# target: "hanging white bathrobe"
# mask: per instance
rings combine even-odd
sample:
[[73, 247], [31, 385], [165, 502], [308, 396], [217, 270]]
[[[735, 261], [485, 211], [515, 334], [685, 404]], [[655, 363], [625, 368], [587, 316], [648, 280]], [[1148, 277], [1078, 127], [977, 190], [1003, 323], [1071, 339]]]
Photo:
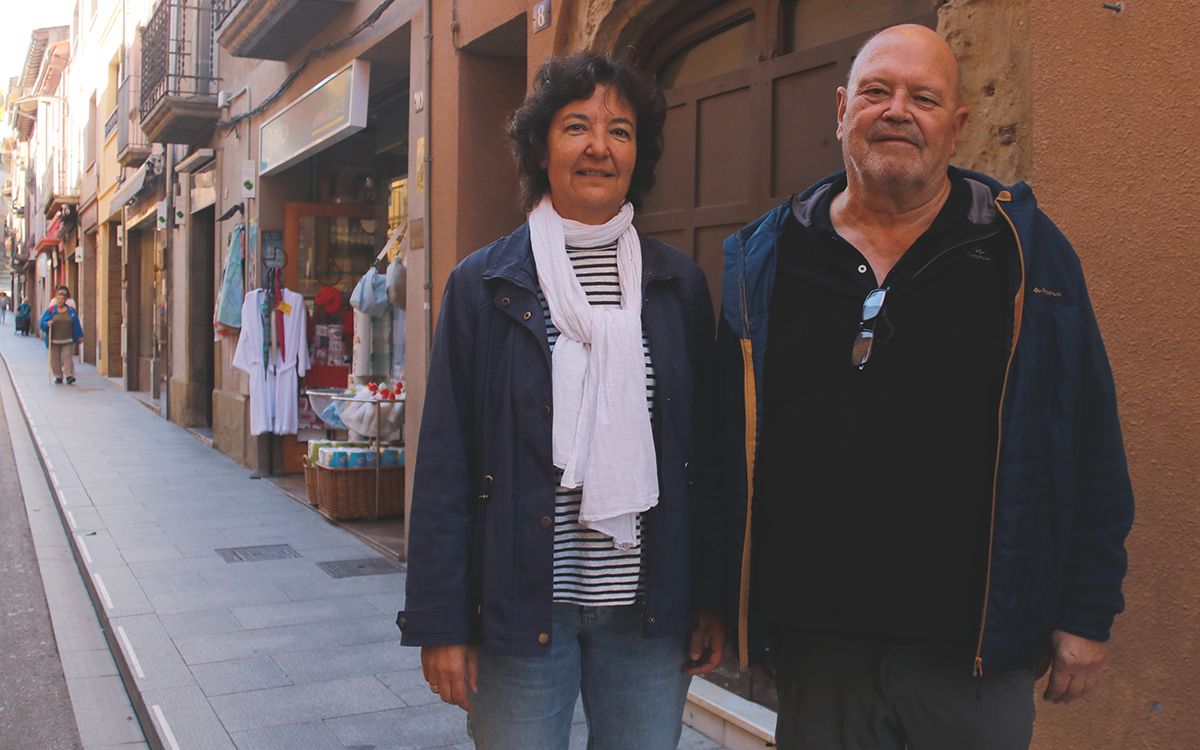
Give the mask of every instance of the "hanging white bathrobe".
[[260, 309], [267, 292], [261, 288], [247, 292], [242, 309], [242, 329], [232, 362], [233, 366], [249, 374], [250, 398], [251, 434], [256, 435], [268, 432], [279, 434], [295, 434], [298, 429], [298, 378], [306, 373], [311, 364], [308, 351], [306, 310], [302, 295], [286, 289], [282, 291], [283, 303], [291, 309], [284, 313], [284, 356], [280, 357], [279, 346], [272, 347], [271, 354], [272, 362], [266, 367], [263, 361], [264, 336], [270, 336], [272, 332], [263, 330]]

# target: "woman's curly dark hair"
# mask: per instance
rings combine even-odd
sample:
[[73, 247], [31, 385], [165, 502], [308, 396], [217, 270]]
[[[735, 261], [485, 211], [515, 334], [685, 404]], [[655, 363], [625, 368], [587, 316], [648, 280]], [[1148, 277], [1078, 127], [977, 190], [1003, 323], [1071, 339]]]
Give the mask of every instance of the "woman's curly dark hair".
[[635, 165], [626, 199], [636, 208], [640, 208], [643, 198], [655, 185], [655, 167], [663, 152], [662, 132], [666, 117], [666, 102], [654, 80], [634, 68], [610, 56], [594, 51], [583, 51], [568, 56], [548, 59], [536, 73], [532, 90], [511, 117], [507, 129], [519, 177], [521, 206], [526, 211], [531, 211], [550, 189], [548, 176], [541, 164], [546, 159], [549, 128], [556, 113], [569, 102], [590, 99], [597, 85], [607, 85], [622, 97], [635, 113], [637, 152]]

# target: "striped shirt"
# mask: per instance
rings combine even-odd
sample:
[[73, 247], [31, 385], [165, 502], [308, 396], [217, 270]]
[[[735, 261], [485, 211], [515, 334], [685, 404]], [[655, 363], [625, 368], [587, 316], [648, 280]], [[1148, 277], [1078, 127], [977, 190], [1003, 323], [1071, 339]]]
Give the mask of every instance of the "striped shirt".
[[[642, 520], [639, 516], [635, 525], [635, 546], [628, 550], [618, 550], [609, 536], [583, 527], [578, 522], [582, 493], [581, 488], [572, 489], [559, 486], [556, 491], [556, 513], [554, 539], [553, 601], [588, 606], [616, 606], [635, 604], [644, 587], [642, 572]], [[566, 248], [574, 270], [591, 305], [619, 305], [621, 301], [615, 245], [596, 248]], [[647, 338], [643, 332], [643, 347], [647, 381], [647, 405], [652, 414], [656, 382]], [[548, 303], [539, 288], [538, 297], [542, 306], [548, 340], [552, 351], [560, 333], [551, 319]]]

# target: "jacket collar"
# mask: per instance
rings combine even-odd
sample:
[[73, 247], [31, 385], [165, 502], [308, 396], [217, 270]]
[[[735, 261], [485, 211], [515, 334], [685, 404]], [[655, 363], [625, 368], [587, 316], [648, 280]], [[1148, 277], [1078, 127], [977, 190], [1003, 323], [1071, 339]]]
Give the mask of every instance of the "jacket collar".
[[[724, 265], [725, 281], [723, 285], [722, 313], [729, 326], [743, 338], [749, 338], [757, 327], [755, 323], [765, 316], [775, 274], [775, 251], [789, 213], [806, 226], [811, 225], [813, 207], [819, 197], [845, 175], [844, 171], [825, 177], [749, 224], [727, 239], [724, 248]], [[996, 199], [1005, 191], [1011, 198], [1010, 207], [1007, 211], [1020, 235], [1030, 232], [1029, 219], [1036, 204], [1032, 191], [1025, 182], [1007, 186], [984, 174], [951, 166], [952, 171], [966, 179], [972, 195], [969, 217], [973, 223], [988, 224], [997, 217]]]
[[[995, 200], [998, 194], [1007, 189], [1002, 184], [983, 174], [950, 166], [949, 172], [952, 177], [962, 177], [971, 191], [971, 201], [968, 211], [968, 220], [977, 225], [990, 225], [998, 215]], [[830, 190], [832, 185], [846, 176], [844, 171], [826, 177], [803, 192], [793, 196], [790, 202], [792, 214], [802, 226], [811, 227], [814, 208], [821, 198]], [[1026, 187], [1022, 183], [1019, 187]]]
[[[483, 280], [503, 279], [531, 292], [535, 292], [538, 286], [536, 268], [532, 251], [529, 227], [527, 222], [511, 234], [495, 242], [491, 249], [483, 275]], [[643, 261], [643, 287], [649, 282], [674, 278], [677, 274], [671, 269], [668, 255], [660, 242], [639, 232]]]

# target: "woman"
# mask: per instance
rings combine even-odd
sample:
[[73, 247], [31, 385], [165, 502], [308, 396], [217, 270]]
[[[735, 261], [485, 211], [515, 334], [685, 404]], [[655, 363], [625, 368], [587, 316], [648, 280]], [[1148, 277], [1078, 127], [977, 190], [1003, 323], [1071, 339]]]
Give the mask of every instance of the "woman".
[[41, 317], [40, 328], [45, 334], [45, 341], [49, 352], [50, 366], [56, 384], [62, 384], [65, 378], [67, 384], [75, 384], [73, 355], [76, 343], [83, 338], [83, 330], [74, 306], [67, 304], [70, 296], [67, 286], [58, 286], [55, 299]]
[[574, 706], [581, 690], [593, 750], [664, 750], [677, 746], [689, 678], [719, 665], [726, 639], [713, 602], [720, 583], [700, 567], [719, 560], [708, 541], [720, 532], [694, 474], [706, 462], [700, 457], [707, 393], [704, 374], [713, 336], [712, 306], [703, 273], [686, 255], [632, 229], [633, 210], [652, 186], [662, 143], [665, 101], [651, 82], [606, 56], [589, 52], [547, 62], [509, 126], [528, 223], [463, 260], [448, 280], [433, 348], [414, 482], [406, 608], [398, 617], [405, 645], [421, 646], [424, 675], [440, 698], [468, 710], [471, 733], [479, 749], [566, 749]]
[[18, 305], [15, 323], [15, 331], [24, 336], [29, 336], [30, 326], [31, 307], [28, 302], [27, 298], [22, 298], [22, 302]]

